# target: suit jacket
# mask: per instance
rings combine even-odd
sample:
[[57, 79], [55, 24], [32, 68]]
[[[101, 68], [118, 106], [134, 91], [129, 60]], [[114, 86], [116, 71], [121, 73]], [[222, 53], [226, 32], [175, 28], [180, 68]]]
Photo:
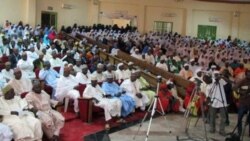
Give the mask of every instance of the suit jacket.
[[18, 61], [19, 60], [21, 59], [21, 55], [20, 54], [16, 55], [13, 53], [9, 56], [9, 61], [11, 62], [11, 66], [12, 70], [14, 67], [15, 69]]

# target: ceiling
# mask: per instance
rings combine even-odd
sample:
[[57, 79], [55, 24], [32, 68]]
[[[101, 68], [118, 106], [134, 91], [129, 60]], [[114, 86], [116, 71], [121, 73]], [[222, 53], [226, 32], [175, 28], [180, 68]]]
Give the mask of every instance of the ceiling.
[[227, 3], [238, 4], [250, 4], [250, 0], [197, 0], [200, 1], [213, 2]]

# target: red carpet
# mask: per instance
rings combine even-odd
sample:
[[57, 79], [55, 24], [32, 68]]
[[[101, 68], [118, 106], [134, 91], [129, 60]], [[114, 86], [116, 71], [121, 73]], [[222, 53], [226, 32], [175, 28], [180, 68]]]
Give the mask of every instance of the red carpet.
[[[80, 119], [75, 117], [75, 115], [73, 111], [68, 111], [70, 112], [64, 113], [62, 111], [63, 116], [64, 116], [66, 121], [64, 126], [60, 134], [60, 141], [84, 141], [84, 136], [98, 132], [104, 130], [105, 121], [104, 119], [104, 115], [93, 115], [93, 122], [90, 124], [85, 123], [80, 120]], [[139, 120], [143, 118], [145, 114], [145, 112], [142, 112], [138, 111], [134, 113], [133, 112], [132, 116], [127, 117], [125, 120], [128, 122]], [[120, 124], [114, 122], [116, 121], [112, 121], [111, 125], [111, 129], [113, 127], [119, 126]]]

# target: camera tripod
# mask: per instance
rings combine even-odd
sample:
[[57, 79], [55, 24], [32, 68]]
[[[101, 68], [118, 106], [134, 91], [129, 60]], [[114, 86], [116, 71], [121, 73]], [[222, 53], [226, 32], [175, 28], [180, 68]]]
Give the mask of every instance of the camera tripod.
[[244, 139], [245, 132], [246, 128], [249, 123], [248, 118], [249, 120], [250, 112], [249, 110], [248, 113], [246, 115], [246, 119], [242, 132], [240, 137], [240, 141], [243, 141]]
[[157, 76], [157, 86], [156, 95], [154, 96], [154, 100], [151, 102], [149, 107], [145, 115], [138, 128], [137, 132], [133, 138], [134, 141], [135, 139], [138, 134], [140, 130], [140, 128], [141, 128], [149, 113], [151, 112], [149, 123], [147, 130], [145, 141], [148, 141], [149, 134], [152, 122], [153, 117], [156, 111], [157, 102], [159, 102], [160, 108], [161, 108], [161, 112], [157, 111], [165, 118], [166, 121], [165, 113], [163, 109], [162, 104], [159, 98], [158, 94], [161, 81], [161, 76]]
[[[196, 85], [193, 91], [192, 92], [189, 102], [188, 107], [185, 113], [184, 112], [184, 116], [186, 119], [186, 123], [185, 132], [187, 135], [187, 137], [181, 138], [178, 136], [176, 136], [177, 140], [178, 141], [190, 141], [188, 140], [197, 141], [204, 141], [202, 140], [208, 141], [206, 125], [205, 120], [205, 115], [204, 104], [202, 100], [200, 100], [201, 109], [202, 119], [203, 119], [204, 133], [205, 139], [201, 138], [195, 138], [190, 136], [188, 132], [191, 120], [190, 113], [192, 113], [194, 111], [194, 107], [193, 109], [191, 105], [192, 104], [194, 100], [195, 101], [198, 96], [200, 89], [199, 91], [199, 86]], [[197, 123], [199, 119], [199, 116], [196, 122]]]

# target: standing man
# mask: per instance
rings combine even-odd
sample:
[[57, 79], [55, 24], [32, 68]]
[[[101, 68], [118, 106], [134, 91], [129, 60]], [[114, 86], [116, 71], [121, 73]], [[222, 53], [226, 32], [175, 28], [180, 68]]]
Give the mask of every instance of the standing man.
[[220, 124], [219, 134], [224, 136], [226, 135], [225, 131], [225, 127], [227, 111], [227, 102], [224, 89], [224, 85], [228, 84], [224, 81], [224, 80], [220, 78], [220, 73], [219, 71], [215, 71], [214, 74], [215, 79], [214, 77], [213, 83], [209, 84], [207, 87], [206, 95], [210, 100], [209, 114], [210, 116], [210, 133], [215, 133], [216, 129], [215, 125], [216, 121], [215, 122], [217, 110], [219, 110], [220, 114], [220, 119], [221, 117]]
[[[250, 106], [249, 102], [250, 98], [250, 72], [248, 69], [246, 72], [246, 78], [239, 82], [234, 88], [240, 95], [239, 101], [238, 116], [238, 122], [237, 124], [238, 128], [238, 132], [241, 137], [242, 131], [242, 120], [245, 114], [250, 112]], [[250, 135], [250, 118], [249, 113], [247, 119], [247, 120], [249, 128], [249, 137]]]

